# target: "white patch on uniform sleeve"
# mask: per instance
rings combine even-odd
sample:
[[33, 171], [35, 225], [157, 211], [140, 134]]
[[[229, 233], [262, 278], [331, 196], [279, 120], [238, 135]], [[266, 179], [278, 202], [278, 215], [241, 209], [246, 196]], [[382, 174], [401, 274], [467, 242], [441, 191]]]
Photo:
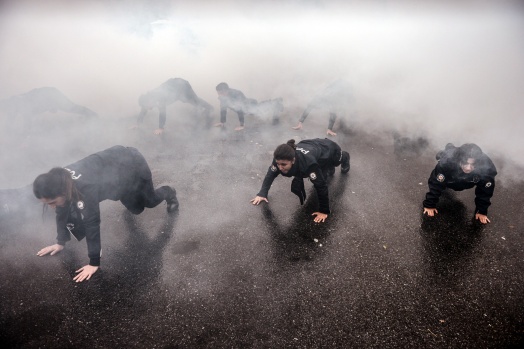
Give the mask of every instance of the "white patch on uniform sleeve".
[[82, 208], [83, 210], [85, 206], [83, 201], [78, 201], [77, 203], [77, 207], [82, 210]]
[[310, 176], [311, 180], [316, 180], [317, 177], [315, 172], [311, 172], [313, 173], [310, 173], [309, 178]]
[[443, 182], [444, 182], [445, 178], [445, 176], [441, 173], [439, 174], [438, 174], [436, 178], [438, 180], [436, 181]]
[[273, 165], [270, 167], [270, 168], [272, 172], [276, 172], [277, 171], [277, 167]]
[[485, 186], [487, 188], [491, 187], [492, 183], [491, 182], [487, 182]]

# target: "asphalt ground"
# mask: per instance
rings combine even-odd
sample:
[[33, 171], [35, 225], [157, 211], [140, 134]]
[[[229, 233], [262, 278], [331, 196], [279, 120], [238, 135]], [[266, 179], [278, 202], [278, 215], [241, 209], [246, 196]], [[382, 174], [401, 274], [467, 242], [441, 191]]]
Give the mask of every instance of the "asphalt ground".
[[66, 165], [87, 155], [117, 144], [137, 147], [147, 159], [156, 185], [171, 184], [177, 189], [180, 206], [179, 214], [167, 215], [164, 203], [139, 215], [131, 215], [120, 202], [101, 202], [102, 267], [91, 280], [76, 284], [72, 279], [77, 269], [88, 263], [85, 241], [71, 241], [63, 252], [53, 257], [36, 257], [37, 250], [55, 241], [54, 211], [45, 211], [31, 196], [30, 187], [0, 191], [0, 340], [2, 347], [21, 348], [476, 348], [517, 348], [524, 344], [524, 294], [523, 181], [506, 179], [503, 159], [492, 158], [500, 171], [489, 215], [493, 223], [483, 226], [473, 221], [474, 190], [445, 194], [439, 205], [439, 215], [431, 220], [422, 216], [422, 201], [427, 190], [427, 178], [435, 164], [433, 147], [396, 152], [389, 133], [370, 134], [364, 129], [352, 129], [338, 134], [335, 140], [351, 154], [351, 171], [345, 176], [338, 169], [329, 185], [332, 213], [325, 224], [315, 224], [311, 216], [318, 204], [312, 184], [306, 180], [307, 200], [301, 207], [298, 198], [290, 192], [291, 179], [278, 177], [270, 190], [269, 203], [256, 207], [248, 202], [259, 190], [275, 147], [291, 138], [323, 137], [325, 126], [308, 121], [303, 132], [289, 129], [295, 121], [285, 120], [278, 126], [246, 121], [247, 128], [238, 134], [232, 130], [237, 120], [230, 114], [228, 128], [203, 130], [191, 123], [167, 130], [161, 138], [151, 134], [155, 119], [138, 131], [127, 130], [126, 120], [94, 124], [33, 130], [28, 137], [4, 137], [1, 161], [4, 170], [0, 179], [6, 189], [30, 184], [36, 175], [58, 165]]

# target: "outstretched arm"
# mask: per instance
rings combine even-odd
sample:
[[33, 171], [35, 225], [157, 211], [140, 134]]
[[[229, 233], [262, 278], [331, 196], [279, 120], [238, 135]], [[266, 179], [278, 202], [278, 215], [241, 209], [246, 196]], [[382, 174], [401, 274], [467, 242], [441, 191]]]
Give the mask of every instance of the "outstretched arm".
[[336, 113], [332, 112], [331, 111], [328, 126], [328, 128], [326, 134], [332, 136], [336, 136], [336, 133], [334, 132], [333, 131], [334, 124], [337, 118], [337, 117]]
[[327, 184], [323, 176], [321, 169], [317, 166], [309, 175], [309, 177], [314, 186], [316, 190], [319, 203], [319, 212], [314, 212], [313, 215], [315, 215], [315, 222], [324, 222], [330, 212], [329, 201], [329, 197]]
[[[437, 165], [430, 175], [428, 179], [428, 184], [429, 190], [426, 194], [425, 200], [423, 202], [423, 207], [426, 209], [435, 209], [442, 193], [446, 188], [445, 180], [446, 179], [441, 167]], [[432, 216], [429, 212], [427, 216]], [[427, 213], [425, 209], [424, 213]], [[436, 209], [434, 213], [437, 213]]]
[[280, 172], [277, 167], [275, 161], [273, 161], [272, 165], [269, 167], [259, 192], [254, 199], [250, 200], [253, 204], [258, 205], [261, 201], [265, 201], [268, 202], [267, 198], [269, 190], [274, 180], [280, 173]]

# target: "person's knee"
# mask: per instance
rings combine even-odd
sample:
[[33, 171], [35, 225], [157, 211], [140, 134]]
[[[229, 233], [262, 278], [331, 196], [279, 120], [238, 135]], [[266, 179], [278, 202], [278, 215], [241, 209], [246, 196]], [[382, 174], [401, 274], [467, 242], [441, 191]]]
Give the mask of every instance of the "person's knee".
[[130, 211], [132, 214], [137, 215], [138, 215], [144, 211], [144, 207], [140, 208], [132, 207], [127, 207], [128, 211]]

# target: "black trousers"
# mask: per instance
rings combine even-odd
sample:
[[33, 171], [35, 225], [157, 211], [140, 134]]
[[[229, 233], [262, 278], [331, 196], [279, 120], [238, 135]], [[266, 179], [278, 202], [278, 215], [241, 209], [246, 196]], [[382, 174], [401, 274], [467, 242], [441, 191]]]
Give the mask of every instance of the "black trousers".
[[127, 186], [126, 191], [121, 197], [120, 201], [128, 210], [134, 214], [139, 214], [144, 211], [145, 208], [151, 208], [155, 207], [165, 200], [171, 199], [176, 195], [173, 189], [169, 186], [165, 186], [155, 189], [152, 180], [150, 169], [145, 159], [137, 149], [130, 147], [127, 148], [132, 152], [133, 156], [134, 169], [136, 169], [135, 178], [132, 183], [133, 184]]

